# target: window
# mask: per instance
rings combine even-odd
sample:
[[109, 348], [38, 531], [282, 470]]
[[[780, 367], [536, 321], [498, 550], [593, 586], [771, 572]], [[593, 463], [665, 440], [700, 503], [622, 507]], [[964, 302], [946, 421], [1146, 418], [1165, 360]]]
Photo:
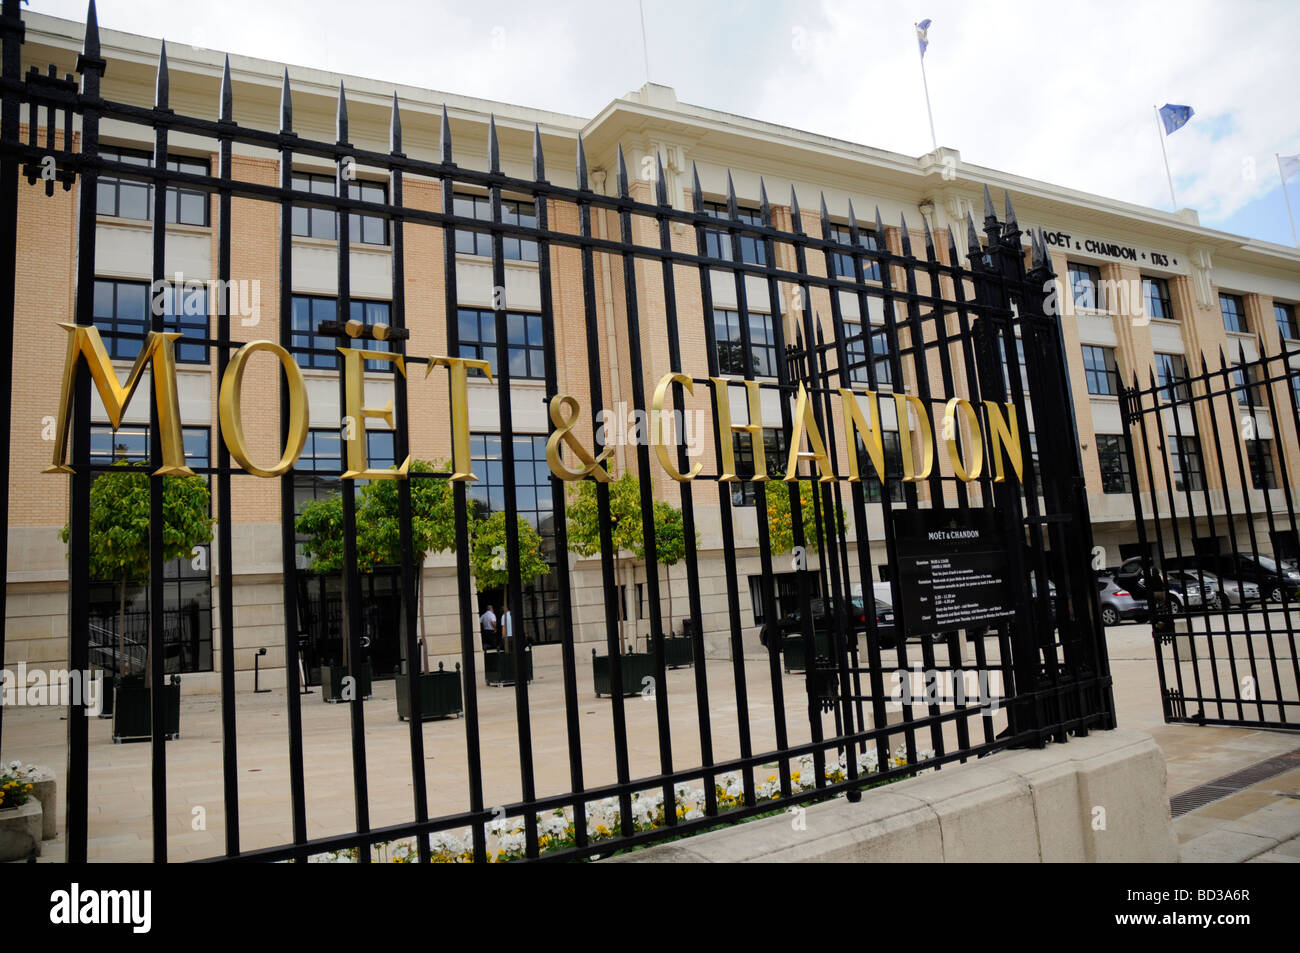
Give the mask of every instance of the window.
[[[847, 253], [833, 253], [832, 258], [833, 275], [853, 280], [855, 275], [852, 255]], [[831, 224], [829, 240], [845, 245], [852, 246], [851, 232], [848, 226]], [[863, 278], [867, 281], [881, 281], [879, 261], [868, 258], [862, 258]], [[874, 231], [859, 229], [858, 236], [858, 244], [863, 248], [874, 251], [878, 249], [877, 237]]]
[[[109, 355], [117, 360], [134, 360], [138, 355], [151, 325], [150, 284], [143, 282], [97, 279], [94, 286], [93, 321], [100, 332]], [[206, 339], [208, 334], [208, 309], [206, 287], [200, 284], [188, 284], [182, 287], [180, 294], [180, 309], [176, 307], [176, 291], [169, 283], [162, 288], [158, 301], [163, 313], [164, 330], [184, 335], [175, 345], [176, 360], [182, 363], [206, 363], [208, 359], [208, 345], [198, 342]]]
[[1248, 333], [1244, 304], [1240, 296], [1225, 294], [1220, 294], [1219, 298], [1221, 311], [1226, 329], [1230, 332]]
[[1300, 329], [1296, 324], [1295, 305], [1275, 302], [1273, 308], [1280, 334], [1283, 339], [1300, 339]]
[[[1022, 390], [1027, 393], [1029, 389], [1028, 374], [1023, 339], [1017, 336], [1015, 342], [1017, 355], [1019, 379]], [[1007, 356], [1007, 350], [1004, 338], [999, 334], [998, 341], [998, 346], [1001, 357], [1002, 372], [1004, 380], [1004, 386], [1008, 394], [1012, 394], [1012, 383]]]
[[[553, 567], [551, 572], [523, 588], [522, 620], [527, 637], [534, 642], [558, 642], [561, 638], [558, 589], [554, 567], [556, 559], [554, 539], [555, 513], [550, 470], [546, 460], [546, 434], [517, 434], [511, 437], [514, 460], [516, 505], [519, 515], [530, 523], [542, 538], [542, 557]], [[489, 513], [505, 508], [505, 492], [501, 436], [497, 434], [470, 434], [472, 467], [479, 479], [469, 486], [469, 495]]]
[[1186, 382], [1187, 370], [1185, 358], [1182, 354], [1156, 353], [1154, 359], [1156, 374], [1162, 388], [1161, 397], [1164, 401], [1185, 400], [1190, 398], [1189, 387]]
[[1168, 285], [1166, 279], [1147, 277], [1143, 276], [1142, 283], [1146, 312], [1150, 318], [1163, 319], [1174, 319], [1174, 314], [1172, 309]]
[[[724, 229], [706, 228], [705, 232], [706, 256], [727, 261], [732, 261], [732, 242], [730, 234]], [[765, 247], [762, 240], [754, 236], [740, 235], [739, 240], [742, 261], [751, 264], [766, 265]], [[761, 213], [757, 210], [738, 206], [736, 223], [762, 227]], [[714, 218], [731, 221], [727, 204], [718, 202], [705, 202], [703, 210], [705, 214]]]
[[[308, 208], [295, 206], [292, 210], [292, 234], [296, 236], [332, 240], [338, 239], [337, 212], [326, 208]], [[385, 217], [349, 213], [349, 241], [353, 243], [381, 245], [388, 245], [388, 223]], [[292, 189], [330, 197], [337, 195], [335, 177], [331, 175], [294, 172], [292, 176]], [[348, 183], [347, 198], [376, 203], [387, 203], [387, 189], [383, 183], [361, 180], [354, 180]]]
[[[346, 346], [335, 337], [319, 334], [319, 327], [324, 322], [338, 320], [337, 298], [302, 295], [294, 295], [292, 299], [291, 349], [299, 365], [304, 368], [333, 369], [338, 367], [339, 358], [335, 348], [341, 346], [385, 352], [389, 351], [389, 342], [370, 339], [347, 339]], [[368, 326], [379, 324], [390, 324], [390, 306], [388, 302], [357, 300], [349, 301], [350, 320], [357, 320]], [[393, 370], [393, 365], [387, 362], [366, 360], [365, 370]]]
[[[751, 480], [755, 473], [755, 463], [749, 433], [737, 433], [734, 437], [734, 449], [738, 476], [742, 481], [732, 485], [732, 501], [735, 506], [752, 505], [755, 500], [755, 485]], [[785, 475], [789, 450], [786, 434], [779, 428], [763, 428], [763, 438], [767, 472], [773, 480], [779, 479]]]
[[[170, 674], [213, 670], [210, 568], [195, 569], [192, 558], [180, 558], [164, 563], [163, 580], [164, 620], [163, 624], [164, 672]], [[119, 580], [93, 580], [89, 591], [91, 659], [115, 672], [121, 591]], [[107, 424], [92, 424], [90, 433], [91, 463], [105, 466], [121, 460], [143, 462], [149, 459], [150, 434], [147, 426], [126, 425], [115, 432]], [[128, 656], [137, 672], [143, 665], [150, 628], [149, 615], [150, 598], [148, 584], [129, 585], [126, 592], [125, 635]], [[210, 438], [208, 428], [185, 427], [181, 430], [186, 464], [197, 471], [210, 466]]]
[[1122, 435], [1097, 434], [1096, 438], [1103, 493], [1129, 493], [1132, 489], [1132, 480]]
[[[784, 618], [799, 608], [799, 572], [773, 573], [771, 577], [774, 584], [774, 599], [778, 619]], [[761, 625], [765, 622], [763, 608], [763, 576], [752, 574], [748, 579], [755, 625]], [[820, 577], [816, 572], [806, 574], [808, 591], [810, 600], [821, 598]]]
[[1256, 489], [1275, 489], [1277, 485], [1274, 465], [1272, 441], [1264, 439], [1246, 440], [1246, 446], [1251, 474], [1252, 486]]
[[[456, 192], [454, 196], [453, 210], [455, 215], [490, 222], [492, 218], [490, 196]], [[501, 220], [503, 224], [533, 228], [537, 227], [535, 202], [501, 198]], [[461, 229], [456, 230], [456, 253], [488, 257], [492, 255], [492, 235], [488, 232]], [[503, 237], [503, 256], [504, 260], [538, 261], [538, 245], [536, 241], [508, 235]]]
[[1238, 406], [1252, 408], [1265, 406], [1265, 399], [1260, 380], [1260, 367], [1254, 363], [1247, 365], [1237, 365], [1232, 372], [1234, 388], [1240, 388], [1235, 391]]
[[[719, 373], [744, 376], [746, 372], [739, 314], [735, 311], [714, 309], [714, 326], [719, 369]], [[771, 314], [750, 313], [748, 317], [750, 342], [754, 377], [777, 377], [777, 353]]]
[[[900, 437], [898, 431], [885, 431], [882, 435], [885, 468], [891, 502], [903, 500], [904, 487], [903, 480], [904, 471]], [[882, 500], [882, 486], [881, 481], [866, 451], [861, 436], [856, 436], [855, 440], [859, 463], [859, 471], [862, 476], [865, 500], [869, 502], [878, 502]]]
[[1088, 393], [1095, 395], [1118, 395], [1119, 377], [1113, 348], [1087, 345], [1082, 348]]
[[[541, 315], [508, 311], [506, 315], [507, 333], [507, 359], [511, 379], [545, 380], [545, 357]], [[489, 309], [462, 308], [457, 311], [461, 357], [488, 361], [494, 378], [498, 372], [498, 356], [496, 332], [496, 312]]]
[[1295, 408], [1300, 408], [1300, 369], [1294, 368], [1289, 369], [1290, 377], [1290, 383]]
[[1096, 267], [1070, 263], [1068, 269], [1071, 291], [1075, 308], [1090, 309], [1100, 309], [1104, 307], [1100, 292], [1100, 272]]
[[1187, 490], [1196, 491], [1205, 489], [1205, 480], [1204, 467], [1198, 443], [1194, 436], [1174, 436], [1172, 440], [1171, 466], [1175, 489], [1179, 491]]
[[[143, 220], [150, 220], [152, 216], [152, 183], [128, 179], [112, 175], [101, 175], [97, 182], [97, 215]], [[165, 217], [166, 223], [205, 226], [209, 225], [209, 202], [207, 193], [196, 189], [180, 186], [168, 186], [166, 194]], [[152, 168], [153, 157], [148, 151], [103, 149], [100, 153], [104, 159], [140, 166], [146, 169]], [[169, 171], [203, 175], [208, 175], [210, 167], [208, 160], [183, 157], [170, 157], [166, 164]]]
[[[848, 373], [850, 381], [854, 383], [869, 383], [870, 379], [864, 337], [863, 324], [845, 323], [847, 357], [849, 362]], [[875, 370], [876, 388], [892, 387], [892, 370], [890, 362], [887, 333], [884, 329], [870, 329], [872, 360]]]

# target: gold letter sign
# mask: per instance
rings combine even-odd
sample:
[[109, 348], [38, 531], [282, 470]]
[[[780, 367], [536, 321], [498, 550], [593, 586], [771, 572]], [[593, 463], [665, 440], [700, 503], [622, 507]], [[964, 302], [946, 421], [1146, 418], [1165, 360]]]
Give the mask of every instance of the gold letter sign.
[[[570, 433], [577, 422], [580, 406], [576, 398], [566, 394], [557, 394], [549, 401], [549, 413], [555, 428], [547, 441], [546, 458], [552, 472], [561, 479], [567, 481], [579, 480], [590, 474], [599, 482], [609, 482], [610, 478], [608, 472], [602, 464], [613, 455], [613, 448], [607, 448], [596, 458]], [[582, 470], [569, 469], [564, 463], [560, 453], [560, 442], [565, 443], [585, 466]]]
[[[232, 357], [221, 384], [219, 395], [219, 416], [222, 436], [231, 456], [247, 472], [260, 477], [276, 477], [288, 473], [300, 456], [307, 438], [309, 418], [308, 403], [304, 381], [300, 368], [286, 349], [269, 340], [256, 340], [240, 347]], [[242, 382], [248, 359], [258, 351], [268, 351], [274, 354], [283, 366], [288, 384], [290, 422], [286, 445], [280, 461], [268, 471], [252, 463], [243, 429], [241, 404]]]
[[84, 356], [90, 373], [114, 431], [120, 427], [125, 409], [141, 380], [144, 369], [151, 361], [163, 464], [153, 475], [193, 475], [193, 471], [185, 465], [175, 368], [174, 342], [181, 334], [150, 332], [128, 375], [124, 386], [119, 384], [98, 329], [92, 326], [61, 324], [69, 333], [52, 465], [43, 472], [73, 472], [67, 461], [67, 437], [72, 415], [72, 400], [79, 356]]

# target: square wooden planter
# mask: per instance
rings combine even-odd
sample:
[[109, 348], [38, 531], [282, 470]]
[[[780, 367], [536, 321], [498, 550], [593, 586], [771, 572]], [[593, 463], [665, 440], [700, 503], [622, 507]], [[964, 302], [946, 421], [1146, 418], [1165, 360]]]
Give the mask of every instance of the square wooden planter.
[[[151, 692], [143, 676], [125, 676], [117, 680], [113, 712], [113, 743], [148, 741], [152, 736]], [[174, 674], [163, 688], [163, 699], [166, 709], [164, 721], [165, 729], [164, 736], [166, 740], [179, 739], [180, 676]]]
[[[619, 655], [622, 695], [627, 696], [639, 694], [649, 683], [645, 679], [653, 679], [655, 671], [654, 657], [652, 653], [641, 653], [629, 652]], [[597, 697], [614, 694], [610, 664], [610, 656], [598, 656], [593, 648], [592, 653], [594, 686]]]
[[[344, 678], [350, 674], [349, 667], [340, 665], [322, 665], [320, 671], [320, 683], [322, 700], [327, 703], [343, 703]], [[372, 671], [370, 661], [366, 660], [361, 666], [356, 688], [363, 700], [370, 698], [372, 693]]]
[[[454, 672], [445, 670], [440, 661], [438, 671], [425, 673], [419, 676], [420, 706], [422, 711], [421, 720], [458, 716], [463, 712], [461, 673], [459, 662]], [[400, 673], [395, 676], [396, 700], [399, 720], [410, 720], [409, 675]]]
[[[484, 650], [484, 672], [486, 684], [499, 686], [512, 685], [516, 683], [516, 660], [513, 650]], [[524, 674], [527, 682], [533, 681], [533, 668], [532, 645], [524, 648]]]

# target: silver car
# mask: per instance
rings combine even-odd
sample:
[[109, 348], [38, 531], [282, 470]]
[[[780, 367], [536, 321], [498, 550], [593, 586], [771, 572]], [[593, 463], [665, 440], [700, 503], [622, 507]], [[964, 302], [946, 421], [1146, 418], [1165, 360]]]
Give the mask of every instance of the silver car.
[[1218, 598], [1219, 594], [1217, 582], [1212, 581], [1210, 575], [1191, 570], [1174, 570], [1167, 573], [1166, 582], [1170, 598], [1175, 612], [1182, 612], [1188, 609], [1197, 609], [1203, 606], [1213, 606]]
[[1207, 586], [1213, 586], [1216, 591], [1214, 595], [1209, 598], [1208, 603], [1212, 608], [1219, 608], [1225, 603], [1229, 606], [1239, 606], [1245, 604], [1260, 602], [1260, 591], [1257, 583], [1242, 580], [1221, 578], [1216, 574], [1206, 571], [1192, 570], [1185, 573], [1194, 577], [1201, 576]]

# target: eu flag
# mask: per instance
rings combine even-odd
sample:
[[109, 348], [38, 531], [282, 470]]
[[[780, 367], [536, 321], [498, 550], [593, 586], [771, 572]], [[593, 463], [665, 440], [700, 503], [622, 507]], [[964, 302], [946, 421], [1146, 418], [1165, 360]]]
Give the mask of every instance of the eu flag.
[[1164, 126], [1166, 135], [1172, 134], [1186, 124], [1194, 114], [1192, 107], [1186, 105], [1166, 104], [1159, 109], [1159, 114]]

